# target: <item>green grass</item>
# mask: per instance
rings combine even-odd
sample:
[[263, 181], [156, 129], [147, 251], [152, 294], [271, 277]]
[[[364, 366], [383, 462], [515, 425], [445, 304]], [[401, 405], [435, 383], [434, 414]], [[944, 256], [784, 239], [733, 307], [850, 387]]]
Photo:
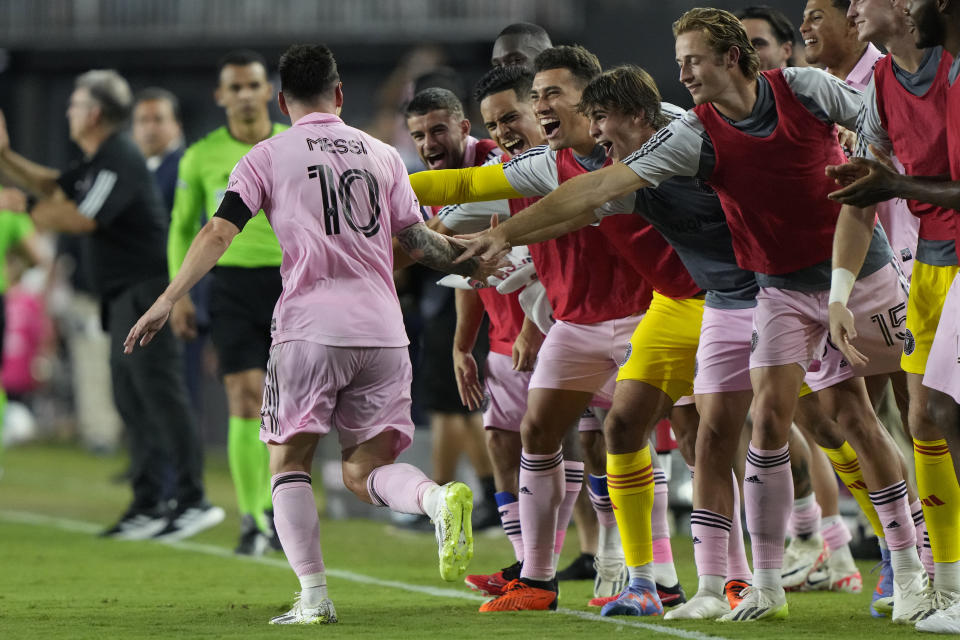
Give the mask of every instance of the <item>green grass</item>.
[[[7, 451], [3, 458], [4, 474], [0, 481], [0, 639], [29, 638], [283, 638], [319, 634], [333, 638], [495, 638], [507, 633], [523, 638], [645, 637], [669, 638], [647, 630], [561, 614], [522, 613], [480, 615], [468, 589], [460, 583], [442, 583], [437, 576], [434, 536], [396, 532], [382, 523], [358, 520], [322, 521], [322, 543], [330, 577], [328, 585], [342, 623], [319, 629], [268, 627], [265, 621], [288, 608], [298, 583], [279, 553], [267, 564], [202, 552], [212, 546], [228, 551], [234, 545], [237, 530], [232, 489], [224, 460], [214, 456], [208, 462], [207, 482], [210, 499], [228, 509], [227, 522], [190, 540], [198, 547], [102, 540], [88, 533], [60, 529], [48, 524], [18, 524], [3, 514], [17, 511], [107, 525], [117, 517], [130, 498], [126, 486], [110, 484], [109, 478], [125, 467], [122, 457], [98, 458], [66, 447], [34, 446]], [[868, 617], [869, 593], [855, 595], [813, 593], [788, 595], [792, 615], [784, 622], [731, 625], [711, 623], [666, 623], [655, 618], [640, 621], [669, 631], [680, 629], [725, 638], [846, 638], [914, 636], [915, 630]], [[491, 571], [512, 561], [512, 551], [502, 535], [478, 535], [472, 571]], [[389, 586], [361, 584], [336, 570], [409, 585], [447, 589], [466, 598], [433, 596]], [[674, 550], [682, 583], [691, 591], [697, 585], [689, 538], [676, 538]], [[563, 582], [560, 607], [586, 611], [593, 584]], [[562, 563], [576, 555], [576, 537], [571, 529]], [[870, 565], [861, 564], [861, 570], [867, 577]]]

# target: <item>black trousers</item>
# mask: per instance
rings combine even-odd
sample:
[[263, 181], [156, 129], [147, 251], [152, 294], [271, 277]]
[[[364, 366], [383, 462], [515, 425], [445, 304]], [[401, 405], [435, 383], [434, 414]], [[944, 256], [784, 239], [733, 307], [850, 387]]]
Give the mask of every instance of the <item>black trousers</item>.
[[203, 501], [204, 491], [202, 478], [203, 446], [196, 421], [190, 407], [184, 379], [181, 346], [167, 324], [146, 347], [137, 346], [132, 354], [123, 354], [123, 343], [130, 329], [166, 287], [167, 278], [158, 277], [132, 286], [112, 297], [104, 304], [105, 322], [111, 341], [110, 360], [114, 399], [129, 436], [134, 507], [151, 509], [161, 502], [165, 479], [171, 465], [174, 473], [174, 497], [181, 506]]

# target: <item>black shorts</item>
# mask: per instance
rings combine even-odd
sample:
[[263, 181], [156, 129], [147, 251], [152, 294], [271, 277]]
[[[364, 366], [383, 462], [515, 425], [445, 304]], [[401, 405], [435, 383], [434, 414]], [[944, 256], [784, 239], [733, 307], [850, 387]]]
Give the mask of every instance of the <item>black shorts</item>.
[[219, 266], [214, 268], [210, 294], [210, 336], [218, 357], [221, 374], [229, 374], [251, 369], [266, 370], [271, 342], [271, 324], [274, 308], [282, 290], [282, 284], [279, 267], [244, 268]]
[[[461, 403], [453, 367], [452, 351], [456, 322], [456, 311], [452, 298], [439, 314], [425, 322], [421, 336], [421, 356], [418, 378], [420, 403], [425, 410], [433, 412], [467, 414], [471, 412]], [[489, 344], [486, 319], [478, 332], [477, 342], [473, 351], [479, 373], [483, 371]]]

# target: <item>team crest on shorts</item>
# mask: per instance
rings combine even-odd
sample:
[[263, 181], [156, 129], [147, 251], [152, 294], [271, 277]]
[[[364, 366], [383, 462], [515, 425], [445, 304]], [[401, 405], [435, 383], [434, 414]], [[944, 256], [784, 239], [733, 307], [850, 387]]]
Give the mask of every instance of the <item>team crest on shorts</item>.
[[491, 402], [491, 397], [489, 392], [485, 392], [482, 399], [480, 408], [481, 412], [485, 412], [489, 409]]
[[909, 329], [906, 329], [904, 341], [904, 345], [903, 349], [905, 355], [909, 356], [915, 351], [916, 345], [915, 337]]
[[759, 338], [758, 331], [754, 329], [752, 333], [751, 340], [751, 345], [750, 350], [752, 354], [757, 347]]
[[632, 352], [632, 343], [627, 345], [627, 346], [623, 360], [619, 363], [619, 367], [623, 367], [629, 360], [631, 356]]
[[699, 362], [698, 358], [695, 357], [694, 366], [694, 378], [696, 378], [699, 372]]

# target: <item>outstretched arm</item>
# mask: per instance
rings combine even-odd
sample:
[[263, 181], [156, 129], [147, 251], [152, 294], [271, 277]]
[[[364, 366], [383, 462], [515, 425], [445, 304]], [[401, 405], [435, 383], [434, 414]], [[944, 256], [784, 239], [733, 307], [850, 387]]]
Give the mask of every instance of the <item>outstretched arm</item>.
[[485, 281], [488, 274], [482, 269], [479, 260], [471, 259], [454, 262], [462, 252], [462, 247], [454, 244], [446, 237], [430, 229], [423, 223], [414, 223], [395, 234], [402, 250], [414, 260], [431, 268], [448, 273], [455, 273], [461, 275], [474, 277], [479, 280]]
[[421, 205], [440, 206], [480, 201], [519, 198], [525, 196], [513, 187], [505, 176], [502, 164], [497, 163], [483, 166], [457, 169], [423, 171], [409, 175], [410, 183]]
[[647, 186], [648, 182], [639, 177], [637, 173], [624, 164], [616, 163], [611, 166], [578, 176], [562, 184], [553, 192], [494, 228], [467, 242], [468, 246], [461, 259], [479, 256], [485, 261], [499, 255], [513, 245], [531, 244], [555, 238], [585, 226], [596, 220], [595, 210], [605, 203]]
[[181, 267], [176, 276], [147, 312], [141, 317], [130, 331], [124, 343], [124, 353], [131, 353], [137, 341], [142, 346], [146, 346], [166, 322], [174, 303], [188, 292], [218, 261], [240, 230], [236, 223], [221, 217], [215, 216], [202, 228], [190, 246]]

